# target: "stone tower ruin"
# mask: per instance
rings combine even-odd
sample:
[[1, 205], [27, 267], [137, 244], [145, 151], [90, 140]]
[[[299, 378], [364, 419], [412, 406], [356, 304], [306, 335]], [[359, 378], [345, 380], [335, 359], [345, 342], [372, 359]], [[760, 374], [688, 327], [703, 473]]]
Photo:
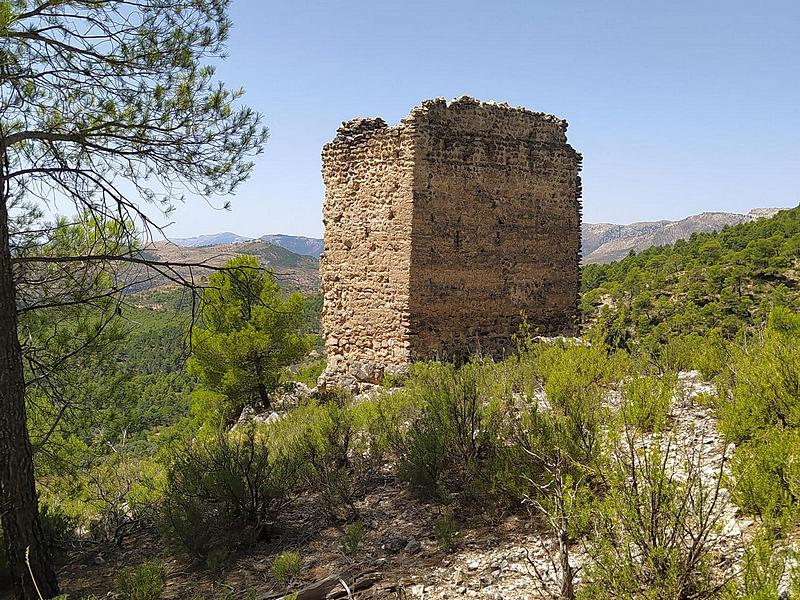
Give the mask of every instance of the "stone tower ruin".
[[357, 119], [343, 123], [333, 141], [323, 148], [325, 250], [321, 260], [321, 279], [324, 296], [323, 321], [328, 364], [324, 380], [353, 385], [379, 382], [384, 374], [403, 369], [410, 361], [480, 352], [498, 355], [510, 348], [524, 313], [530, 326], [545, 335], [572, 331], [577, 313], [580, 240], [581, 156], [566, 141], [567, 122], [553, 116], [465, 97], [448, 103], [441, 99], [423, 102], [395, 127], [378, 118]]

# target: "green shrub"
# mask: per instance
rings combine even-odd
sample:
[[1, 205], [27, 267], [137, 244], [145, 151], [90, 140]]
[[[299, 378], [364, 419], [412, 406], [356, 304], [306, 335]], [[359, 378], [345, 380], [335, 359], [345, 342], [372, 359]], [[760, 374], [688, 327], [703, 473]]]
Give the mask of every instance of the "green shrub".
[[167, 485], [163, 505], [163, 522], [168, 536], [192, 556], [204, 559], [214, 547], [235, 550], [238, 546], [268, 535], [277, 519], [299, 491], [300, 467], [296, 459], [284, 453], [270, 451], [266, 443], [258, 437], [254, 428], [250, 427], [242, 431], [216, 435], [210, 439], [196, 441], [177, 454], [168, 472]]
[[738, 446], [730, 464], [732, 480], [731, 490], [734, 502], [745, 511], [766, 518], [780, 515], [786, 511], [790, 511], [800, 503], [800, 430], [783, 430], [775, 428], [763, 431], [757, 436]]
[[310, 401], [292, 411], [283, 419], [269, 426], [264, 433], [272, 447], [293, 457], [302, 466], [301, 473], [305, 488], [319, 497], [318, 505], [326, 517], [336, 522], [348, 522], [358, 518], [355, 503], [369, 481], [382, 453], [376, 446], [370, 434], [371, 423], [375, 416], [367, 414], [361, 406], [369, 401], [354, 406], [342, 397], [342, 402], [328, 402], [320, 405], [317, 401]]
[[[602, 399], [612, 385], [618, 382], [629, 373], [631, 367], [628, 353], [621, 351], [614, 351], [600, 343], [594, 343], [590, 346], [579, 342], [566, 341], [553, 343], [539, 343], [534, 345], [521, 358], [523, 363], [527, 362], [533, 366], [527, 371], [533, 375], [533, 380], [528, 382], [529, 387], [532, 383], [535, 389], [543, 385], [548, 401], [554, 408], [561, 409], [568, 403], [574, 403], [577, 397], [587, 396], [587, 402], [594, 403]], [[533, 396], [523, 388], [528, 398]]]
[[116, 583], [116, 590], [120, 597], [126, 600], [156, 600], [160, 598], [165, 584], [165, 573], [161, 564], [151, 560], [135, 567], [124, 567], [118, 576]]
[[284, 551], [275, 558], [271, 570], [272, 575], [277, 582], [284, 585], [289, 582], [300, 574], [302, 563], [301, 557], [299, 553], [295, 551]]
[[404, 386], [406, 381], [408, 380], [409, 375], [406, 371], [406, 373], [394, 373], [384, 374], [383, 378], [381, 382], [382, 387], [388, 389], [400, 387]]
[[308, 359], [300, 365], [298, 369], [292, 374], [292, 380], [303, 383], [312, 388], [316, 387], [318, 379], [325, 369], [327, 364], [327, 359], [323, 356], [312, 360]]
[[570, 473], [576, 481], [593, 478], [602, 455], [605, 432], [611, 420], [610, 411], [604, 404], [606, 394], [627, 372], [628, 358], [621, 352], [611, 353], [599, 343], [589, 346], [567, 341], [556, 343], [543, 343], [527, 345], [518, 357], [506, 361], [516, 388], [520, 390], [523, 402], [516, 402], [517, 417], [509, 420], [502, 439], [513, 441], [502, 446], [499, 465], [495, 470], [497, 485], [517, 501], [525, 501], [540, 494], [540, 488], [550, 486], [553, 479]]
[[672, 394], [675, 387], [676, 379], [672, 374], [662, 376], [647, 376], [635, 377], [624, 386], [624, 393], [625, 403], [623, 408], [627, 422], [634, 425], [642, 431], [651, 432], [663, 430], [668, 419]]
[[745, 510], [763, 517], [776, 516], [787, 511], [797, 513], [800, 504], [800, 336], [796, 332], [794, 315], [785, 311], [772, 311], [770, 325], [764, 333], [732, 346], [726, 366], [717, 378], [720, 395], [718, 402], [719, 426], [725, 438], [737, 444], [731, 465], [734, 499]]
[[417, 416], [419, 406], [417, 400], [405, 392], [383, 392], [374, 397], [349, 405], [349, 411], [352, 416], [354, 427], [359, 431], [355, 448], [359, 455], [366, 459], [372, 468], [383, 464], [386, 456], [395, 447], [398, 434], [406, 431], [410, 422]]
[[695, 395], [693, 399], [694, 403], [699, 406], [715, 409], [719, 407], [719, 400], [717, 395], [713, 393], [702, 392]]
[[726, 372], [720, 379], [725, 401], [720, 403], [720, 427], [726, 438], [738, 444], [749, 439], [764, 429], [773, 427], [786, 428], [800, 428], [800, 336], [786, 335], [768, 330], [762, 337], [736, 346], [732, 350]]
[[706, 380], [710, 381], [724, 371], [729, 356], [729, 344], [719, 333], [712, 331], [707, 334], [698, 345], [694, 355], [692, 365]]
[[678, 336], [670, 335], [669, 331], [656, 329], [649, 335], [643, 337], [639, 348], [645, 356], [649, 364], [654, 367], [656, 372], [662, 375], [672, 372], [676, 372], [693, 368], [697, 352], [703, 345], [703, 338], [697, 333], [684, 336]]
[[307, 465], [306, 474], [308, 489], [318, 493], [323, 511], [334, 521], [351, 521], [357, 517], [355, 501], [359, 492], [359, 484], [364, 484], [363, 473], [355, 473], [361, 464], [356, 457], [352, 456], [354, 439], [357, 434], [350, 411], [333, 403], [329, 403], [322, 406], [311, 406], [306, 410], [292, 417], [304, 425], [297, 451], [301, 460]]
[[721, 583], [714, 569], [722, 555], [723, 549], [714, 533], [720, 525], [719, 480], [709, 481], [704, 478], [701, 451], [687, 448], [688, 454], [680, 464], [672, 466], [666, 459], [675, 440], [662, 440], [665, 444], [654, 444], [651, 448], [631, 451], [630, 443], [639, 448], [645, 441], [629, 428], [625, 436], [626, 441], [618, 446], [606, 476], [607, 492], [597, 507], [592, 528], [593, 535], [589, 543], [589, 554], [595, 559], [584, 571], [578, 597], [587, 599], [684, 598], [709, 599], [717, 597]]
[[145, 457], [135, 458], [130, 451], [122, 443], [113, 454], [103, 459], [87, 476], [90, 483], [87, 500], [91, 510], [88, 516], [90, 537], [95, 541], [118, 545], [142, 522], [152, 522], [163, 491], [165, 474], [163, 466], [156, 461]]
[[458, 524], [452, 511], [448, 509], [442, 512], [437, 518], [434, 523], [434, 535], [438, 545], [443, 551], [448, 552], [452, 551], [455, 547], [456, 539], [459, 534]]
[[741, 572], [723, 590], [722, 596], [726, 600], [773, 600], [780, 597], [778, 588], [783, 580], [791, 586], [788, 598], [796, 598], [800, 591], [800, 573], [794, 573], [790, 578], [786, 575], [799, 557], [797, 550], [788, 550], [770, 535], [769, 531], [766, 527], [756, 537], [743, 555]]
[[439, 362], [415, 365], [408, 383], [401, 393], [410, 396], [409, 404], [419, 408], [406, 431], [397, 432], [392, 443], [399, 462], [400, 476], [428, 495], [437, 495], [454, 491], [477, 494], [492, 478], [489, 468], [498, 448], [501, 412], [498, 407], [505, 398], [496, 386], [496, 366], [490, 361], [475, 358], [461, 367]]
[[365, 535], [365, 528], [362, 521], [356, 521], [348, 526], [345, 531], [342, 542], [342, 546], [345, 553], [352, 556], [356, 554], [362, 542]]

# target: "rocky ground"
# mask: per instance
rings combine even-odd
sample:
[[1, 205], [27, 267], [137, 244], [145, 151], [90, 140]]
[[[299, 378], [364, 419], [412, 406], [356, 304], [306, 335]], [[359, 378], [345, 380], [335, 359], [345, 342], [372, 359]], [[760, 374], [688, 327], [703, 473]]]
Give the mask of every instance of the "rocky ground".
[[[314, 512], [300, 506], [280, 536], [280, 545], [264, 544], [254, 548], [222, 576], [216, 578], [165, 555], [154, 532], [143, 532], [126, 542], [123, 548], [104, 554], [85, 554], [62, 571], [64, 586], [76, 595], [92, 592], [100, 598], [110, 592], [119, 567], [161, 555], [168, 573], [165, 598], [244, 598], [248, 590], [261, 599], [280, 597], [286, 586], [274, 585], [269, 574], [273, 558], [286, 547], [298, 550], [303, 558], [302, 576], [289, 586], [293, 591], [322, 580], [331, 590], [327, 597], [347, 597], [347, 593], [334, 575], [342, 575], [347, 582], [360, 581], [364, 590], [351, 592], [354, 598], [475, 598], [517, 600], [544, 598], [536, 571], [551, 579], [557, 572], [553, 562], [555, 541], [524, 512], [509, 513], [499, 509], [464, 509], [455, 515], [461, 529], [452, 552], [444, 552], [433, 537], [434, 523], [442, 508], [437, 505], [422, 501], [386, 470], [358, 506], [367, 530], [358, 551], [351, 557], [342, 550], [343, 530], [323, 525], [305, 516]], [[697, 400], [699, 394], [714, 392], [695, 372], [681, 374], [670, 417], [672, 464], [680, 471], [687, 449], [699, 449], [699, 463], [704, 480], [714, 482], [733, 449], [725, 444], [718, 431], [710, 407]], [[755, 532], [756, 524], [731, 505], [727, 489], [721, 487], [719, 495], [720, 526], [718, 542], [726, 559], [720, 568], [730, 570]], [[579, 543], [572, 549], [574, 567], [590, 560], [585, 547]], [[609, 397], [610, 404], [618, 402], [618, 395]]]

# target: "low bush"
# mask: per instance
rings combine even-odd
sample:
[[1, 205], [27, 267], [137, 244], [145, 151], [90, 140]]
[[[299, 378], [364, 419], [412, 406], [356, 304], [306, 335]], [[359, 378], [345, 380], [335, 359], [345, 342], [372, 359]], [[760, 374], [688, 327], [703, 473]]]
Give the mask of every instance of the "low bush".
[[548, 402], [555, 408], [562, 408], [568, 403], [574, 403], [577, 397], [586, 397], [586, 402], [596, 402], [604, 397], [608, 390], [628, 375], [631, 369], [631, 361], [628, 353], [619, 350], [615, 351], [601, 343], [596, 342], [591, 345], [581, 342], [567, 340], [550, 343], [527, 344], [518, 360], [529, 368], [520, 368], [511, 363], [514, 368], [525, 380], [518, 382], [527, 397], [534, 398], [532, 392], [544, 388]]
[[272, 447], [293, 457], [301, 467], [301, 474], [305, 489], [318, 495], [319, 501], [318, 505], [324, 516], [334, 522], [351, 522], [358, 518], [355, 502], [365, 489], [378, 462], [379, 452], [372, 441], [368, 430], [370, 423], [358, 408], [342, 397], [341, 401], [321, 403], [311, 401], [293, 410], [283, 419], [269, 426], [265, 433]]
[[706, 334], [699, 343], [693, 357], [692, 367], [701, 373], [704, 379], [710, 381], [715, 378], [724, 371], [729, 357], [730, 347], [728, 342], [715, 330]]
[[490, 468], [498, 447], [502, 411], [498, 408], [505, 399], [497, 388], [496, 369], [493, 362], [475, 358], [461, 367], [439, 362], [415, 365], [405, 388], [400, 394], [406, 394], [408, 405], [416, 407], [416, 413], [411, 417], [409, 426], [396, 434], [390, 443], [399, 461], [399, 475], [427, 495], [436, 496], [453, 492], [465, 492], [476, 496], [492, 479]]
[[303, 383], [313, 389], [317, 384], [317, 380], [324, 371], [327, 363], [325, 356], [321, 356], [314, 359], [308, 358], [299, 365], [296, 371], [291, 374], [292, 380]]
[[434, 523], [434, 536], [440, 549], [446, 552], [450, 552], [454, 549], [459, 532], [458, 524], [452, 511], [446, 508], [437, 518]]
[[639, 355], [645, 359], [650, 369], [660, 375], [694, 368], [695, 358], [699, 350], [703, 345], [703, 339], [697, 332], [684, 336], [675, 336], [665, 329], [657, 326], [650, 334], [643, 337], [638, 347]]
[[732, 481], [730, 485], [734, 502], [746, 512], [768, 518], [790, 512], [800, 504], [800, 429], [783, 430], [775, 428], [767, 430], [738, 446], [730, 464]]
[[[772, 536], [767, 528], [759, 533], [746, 550], [742, 559], [742, 567], [737, 577], [731, 580], [723, 590], [721, 595], [724, 600], [772, 600], [776, 598], [793, 598], [800, 597], [800, 573], [794, 572], [792, 568], [800, 557], [797, 550], [787, 548]], [[781, 584], [787, 586], [782, 595]]]
[[214, 548], [227, 548], [234, 552], [239, 546], [255, 539], [263, 539], [269, 534], [277, 520], [299, 491], [301, 467], [296, 458], [284, 453], [270, 450], [266, 442], [258, 436], [255, 428], [249, 427], [242, 431], [218, 434], [212, 438], [194, 442], [177, 455], [169, 469], [163, 505], [163, 522], [167, 535], [192, 557], [205, 559]]
[[305, 425], [299, 448], [301, 458], [307, 465], [306, 475], [309, 489], [318, 492], [325, 514], [334, 521], [351, 521], [357, 517], [355, 506], [358, 483], [364, 481], [355, 476], [359, 461], [351, 456], [356, 432], [351, 415], [348, 410], [332, 403], [323, 406], [315, 407], [309, 418], [303, 420]]
[[625, 384], [623, 391], [625, 400], [623, 409], [625, 414], [626, 421], [632, 424], [642, 431], [649, 432], [660, 431], [664, 429], [669, 415], [671, 398], [676, 382], [675, 375], [667, 374], [662, 376], [647, 376], [635, 377]]
[[165, 475], [163, 466], [154, 460], [142, 457], [134, 459], [123, 446], [117, 451], [103, 460], [87, 475], [88, 481], [86, 500], [89, 510], [86, 516], [90, 536], [94, 541], [119, 545], [125, 537], [134, 531], [143, 523], [152, 523], [155, 517], [156, 508], [163, 493]]
[[785, 310], [776, 310], [771, 313], [767, 330], [747, 341], [731, 345], [727, 363], [717, 378], [719, 393], [718, 405], [719, 427], [726, 439], [736, 444], [736, 451], [731, 464], [732, 488], [736, 502], [746, 511], [764, 517], [774, 517], [786, 512], [797, 514], [800, 507], [800, 332], [799, 317]]
[[295, 551], [284, 551], [275, 558], [271, 569], [271, 573], [274, 579], [279, 583], [285, 585], [300, 574], [302, 566], [302, 562], [300, 554]]
[[342, 541], [342, 547], [345, 553], [351, 556], [356, 554], [362, 542], [365, 535], [365, 527], [362, 521], [355, 521], [346, 528]]
[[763, 338], [735, 347], [725, 374], [720, 380], [723, 390], [723, 400], [720, 404], [720, 427], [726, 438], [735, 443], [740, 443], [754, 437], [758, 432], [771, 427], [786, 428], [800, 428], [800, 336], [785, 336], [768, 332]]
[[708, 480], [704, 475], [705, 466], [700, 449], [675, 449], [680, 459], [674, 465], [669, 459], [675, 439], [665, 438], [647, 448], [646, 439], [628, 423], [623, 440], [616, 448], [606, 475], [608, 489], [595, 511], [589, 548], [593, 561], [584, 571], [582, 584], [578, 589], [578, 597], [588, 599], [681, 598], [716, 599], [723, 581], [713, 569], [723, 555], [719, 540], [714, 534], [720, 525], [722, 507], [719, 492], [721, 479]]
[[515, 402], [516, 418], [507, 421], [503, 438], [511, 442], [503, 445], [500, 464], [495, 472], [497, 485], [517, 501], [527, 501], [540, 495], [540, 488], [550, 488], [554, 479], [570, 474], [575, 481], [590, 481], [596, 472], [603, 453], [603, 442], [608, 424], [612, 421], [610, 409], [603, 403], [607, 394], [627, 372], [628, 359], [623, 352], [611, 352], [599, 343], [589, 346], [569, 341], [551, 343], [526, 343], [518, 356], [506, 361], [515, 389], [520, 390]]
[[119, 596], [124, 600], [158, 600], [161, 596], [165, 582], [165, 573], [161, 564], [154, 561], [150, 561], [134, 567], [124, 567], [117, 577], [116, 590]]
[[41, 504], [39, 516], [45, 539], [50, 549], [51, 554], [51, 558], [58, 560], [63, 558], [65, 549], [68, 543], [75, 539], [78, 525], [77, 519], [68, 515], [60, 507], [49, 504]]
[[419, 403], [417, 399], [406, 393], [382, 393], [372, 398], [363, 400], [349, 406], [349, 411], [352, 416], [354, 426], [359, 432], [356, 442], [356, 450], [367, 462], [373, 469], [383, 464], [387, 455], [395, 448], [398, 434], [407, 431], [411, 421], [419, 414]]

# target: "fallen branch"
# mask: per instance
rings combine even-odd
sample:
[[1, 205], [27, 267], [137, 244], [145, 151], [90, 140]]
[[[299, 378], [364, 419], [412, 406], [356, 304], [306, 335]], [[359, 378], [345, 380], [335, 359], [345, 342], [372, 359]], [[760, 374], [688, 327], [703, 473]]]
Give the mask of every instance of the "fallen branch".
[[[334, 574], [298, 590], [290, 592], [286, 591], [261, 597], [259, 600], [323, 600], [327, 598], [334, 599], [351, 597], [353, 593], [367, 589], [379, 582], [383, 575], [378, 572], [364, 573], [354, 576], [352, 572], [343, 572]], [[345, 589], [342, 585], [342, 581], [347, 582], [353, 581]], [[332, 593], [337, 587], [344, 588]]]
[[349, 586], [349, 593], [345, 590], [339, 590], [327, 597], [331, 600], [335, 600], [341, 598], [349, 597], [353, 594], [370, 588], [382, 580], [383, 574], [379, 572], [373, 572], [371, 573], [367, 573], [357, 576]]

